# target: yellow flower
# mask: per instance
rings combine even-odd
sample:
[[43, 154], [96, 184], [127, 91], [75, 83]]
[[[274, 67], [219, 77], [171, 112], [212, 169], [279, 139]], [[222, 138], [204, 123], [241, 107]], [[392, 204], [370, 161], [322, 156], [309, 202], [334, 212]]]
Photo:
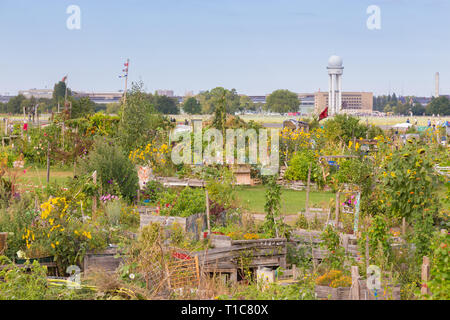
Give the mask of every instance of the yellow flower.
[[395, 172], [391, 172], [390, 175], [395, 178], [396, 176]]

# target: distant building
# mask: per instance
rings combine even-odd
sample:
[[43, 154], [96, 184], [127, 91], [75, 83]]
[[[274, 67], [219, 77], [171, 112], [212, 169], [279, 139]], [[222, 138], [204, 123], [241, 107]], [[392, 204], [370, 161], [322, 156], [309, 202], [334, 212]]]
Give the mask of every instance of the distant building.
[[260, 103], [258, 104], [264, 104], [262, 105], [266, 104], [266, 97], [265, 95], [263, 96], [249, 96], [249, 97], [252, 101], [252, 102], [256, 104]]
[[156, 90], [157, 95], [161, 96], [174, 97], [174, 91], [172, 90]]
[[4, 95], [0, 95], [0, 103], [8, 103], [10, 99], [14, 98], [15, 96]]
[[[342, 92], [342, 107], [341, 111], [344, 113], [372, 113], [373, 109], [373, 92]], [[329, 104], [329, 92], [317, 92], [313, 95], [315, 96], [314, 109], [316, 113], [322, 112]]]
[[24, 97], [28, 99], [29, 99], [32, 97], [37, 98], [35, 99], [43, 98], [48, 99], [52, 99], [53, 95], [53, 90], [51, 89], [30, 89], [28, 90], [22, 90], [17, 93], [20, 95], [26, 96]]
[[309, 93], [301, 93], [297, 95], [300, 101], [299, 112], [303, 115], [309, 114], [314, 112], [315, 104], [315, 94]]
[[433, 97], [414, 97], [413, 100], [414, 103], [418, 103], [425, 107], [426, 106], [431, 102], [432, 98]]
[[89, 97], [89, 99], [95, 103], [100, 104], [102, 104], [115, 103], [120, 101], [123, 95], [123, 93], [119, 92], [108, 92], [99, 93], [77, 92], [73, 92], [73, 96], [76, 98]]

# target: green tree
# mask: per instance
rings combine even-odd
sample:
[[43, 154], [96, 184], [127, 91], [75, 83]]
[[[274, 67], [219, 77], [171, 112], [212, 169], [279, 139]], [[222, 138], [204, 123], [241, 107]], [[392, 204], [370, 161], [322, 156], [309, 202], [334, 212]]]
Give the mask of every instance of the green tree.
[[92, 101], [91, 101], [89, 97], [84, 97], [79, 99], [75, 99], [71, 97], [70, 97], [69, 101], [70, 100], [72, 104], [71, 111], [71, 118], [74, 119], [85, 117], [85, 116], [93, 114], [95, 109], [96, 104]]
[[201, 105], [197, 100], [197, 99], [193, 97], [189, 97], [183, 104], [183, 111], [189, 114], [200, 114], [202, 110], [201, 109]]
[[450, 115], [450, 100], [445, 96], [440, 96], [440, 97], [432, 99], [432, 101], [427, 105], [426, 110], [427, 115], [437, 114], [442, 115]]
[[72, 94], [70, 88], [68, 88], [67, 87], [65, 82], [61, 81], [60, 81], [54, 85], [53, 98], [55, 102], [59, 102], [64, 100], [65, 99], [66, 89], [67, 88], [67, 96], [71, 96]]
[[153, 96], [155, 110], [163, 114], [169, 114], [173, 115], [179, 113], [178, 101], [174, 98], [169, 97], [162, 95], [164, 96], [154, 95], [156, 96]]
[[324, 126], [326, 136], [330, 140], [337, 142], [342, 141], [344, 144], [348, 144], [348, 141], [352, 140], [354, 136], [357, 139], [361, 138], [366, 138], [366, 134], [369, 128], [360, 122], [360, 119], [346, 114], [339, 114], [332, 118], [327, 120]]
[[268, 96], [266, 103], [266, 106], [270, 111], [279, 113], [296, 112], [299, 110], [300, 101], [297, 94], [292, 92], [288, 90], [277, 90]]
[[127, 104], [122, 104], [121, 117], [118, 133], [120, 142], [123, 148], [127, 151], [129, 151], [148, 143], [150, 141], [150, 130], [153, 118], [154, 118], [155, 110], [148, 98], [148, 96], [142, 91], [143, 83], [133, 83], [131, 91], [127, 96]]
[[112, 102], [114, 103], [108, 103], [106, 109], [106, 113], [109, 114], [118, 114], [120, 110], [120, 103]]
[[222, 104], [223, 97], [225, 97], [225, 107], [227, 113], [233, 113], [239, 109], [240, 101], [240, 97], [237, 93], [235, 89], [228, 90], [222, 87], [216, 87], [210, 91], [206, 91], [199, 94], [197, 97], [202, 107], [202, 114], [211, 114], [215, 112], [216, 107]]
[[413, 114], [413, 115], [422, 116], [425, 112], [425, 108], [422, 104], [418, 103], [416, 103], [412, 106], [411, 110]]
[[8, 113], [17, 114], [19, 114], [23, 112], [22, 106], [25, 100], [26, 100], [25, 96], [21, 95], [19, 95], [10, 99], [8, 103], [6, 108]]
[[241, 96], [240, 97], [240, 102], [239, 109], [240, 111], [249, 110], [256, 110], [256, 107], [253, 101], [248, 96], [244, 95], [243, 95]]

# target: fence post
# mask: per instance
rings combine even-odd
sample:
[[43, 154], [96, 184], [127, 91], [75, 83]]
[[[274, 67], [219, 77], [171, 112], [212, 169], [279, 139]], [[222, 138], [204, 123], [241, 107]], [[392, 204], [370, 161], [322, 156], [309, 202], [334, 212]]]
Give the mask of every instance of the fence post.
[[351, 295], [351, 300], [360, 300], [360, 296], [359, 277], [359, 270], [358, 266], [352, 266], [351, 269], [352, 283], [350, 295]]
[[369, 237], [367, 234], [366, 238], [365, 247], [365, 254], [366, 264], [366, 268], [370, 267], [369, 266], [369, 258], [370, 260], [369, 251]]
[[336, 196], [336, 202], [335, 206], [336, 204], [335, 211], [335, 224], [336, 228], [338, 227], [339, 223], [339, 207], [340, 195], [339, 191], [337, 191]]
[[210, 236], [211, 232], [210, 219], [210, 215], [209, 200], [209, 196], [208, 191], [205, 187], [206, 204], [207, 223], [208, 232], [208, 236]]
[[430, 267], [430, 262], [428, 257], [427, 256], [423, 256], [423, 261], [421, 271], [421, 279], [422, 281], [421, 294], [425, 295], [430, 293], [426, 283], [427, 283], [428, 279], [429, 279]]
[[306, 213], [306, 217], [309, 217], [309, 211], [310, 213], [309, 206], [309, 199], [310, 187], [311, 169], [311, 164], [309, 165], [308, 174], [307, 183], [306, 192], [305, 209]]

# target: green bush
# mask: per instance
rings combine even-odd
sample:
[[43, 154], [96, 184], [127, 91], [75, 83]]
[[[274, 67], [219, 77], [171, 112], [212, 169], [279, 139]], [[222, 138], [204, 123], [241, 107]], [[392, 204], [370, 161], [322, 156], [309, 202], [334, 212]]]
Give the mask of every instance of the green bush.
[[136, 195], [138, 188], [138, 179], [137, 172], [135, 167], [123, 151], [121, 147], [112, 140], [104, 138], [97, 138], [94, 143], [94, 147], [86, 159], [81, 162], [81, 169], [84, 174], [91, 174], [95, 171], [97, 171], [97, 180], [101, 187], [103, 194], [111, 193], [112, 195], [116, 191], [114, 185], [118, 186], [120, 192], [123, 197], [129, 201], [131, 201]]
[[177, 192], [170, 189], [164, 193], [160, 195], [159, 201], [160, 211], [162, 215], [166, 215], [183, 217], [187, 217], [195, 214], [202, 213], [206, 211], [206, 204], [204, 190], [199, 188], [195, 188], [185, 187], [181, 192]]
[[312, 150], [303, 150], [295, 153], [291, 159], [288, 167], [283, 178], [294, 181], [300, 180], [306, 182], [308, 177], [309, 166], [311, 166], [311, 182], [322, 183], [322, 176], [320, 168], [315, 158], [314, 154]]

